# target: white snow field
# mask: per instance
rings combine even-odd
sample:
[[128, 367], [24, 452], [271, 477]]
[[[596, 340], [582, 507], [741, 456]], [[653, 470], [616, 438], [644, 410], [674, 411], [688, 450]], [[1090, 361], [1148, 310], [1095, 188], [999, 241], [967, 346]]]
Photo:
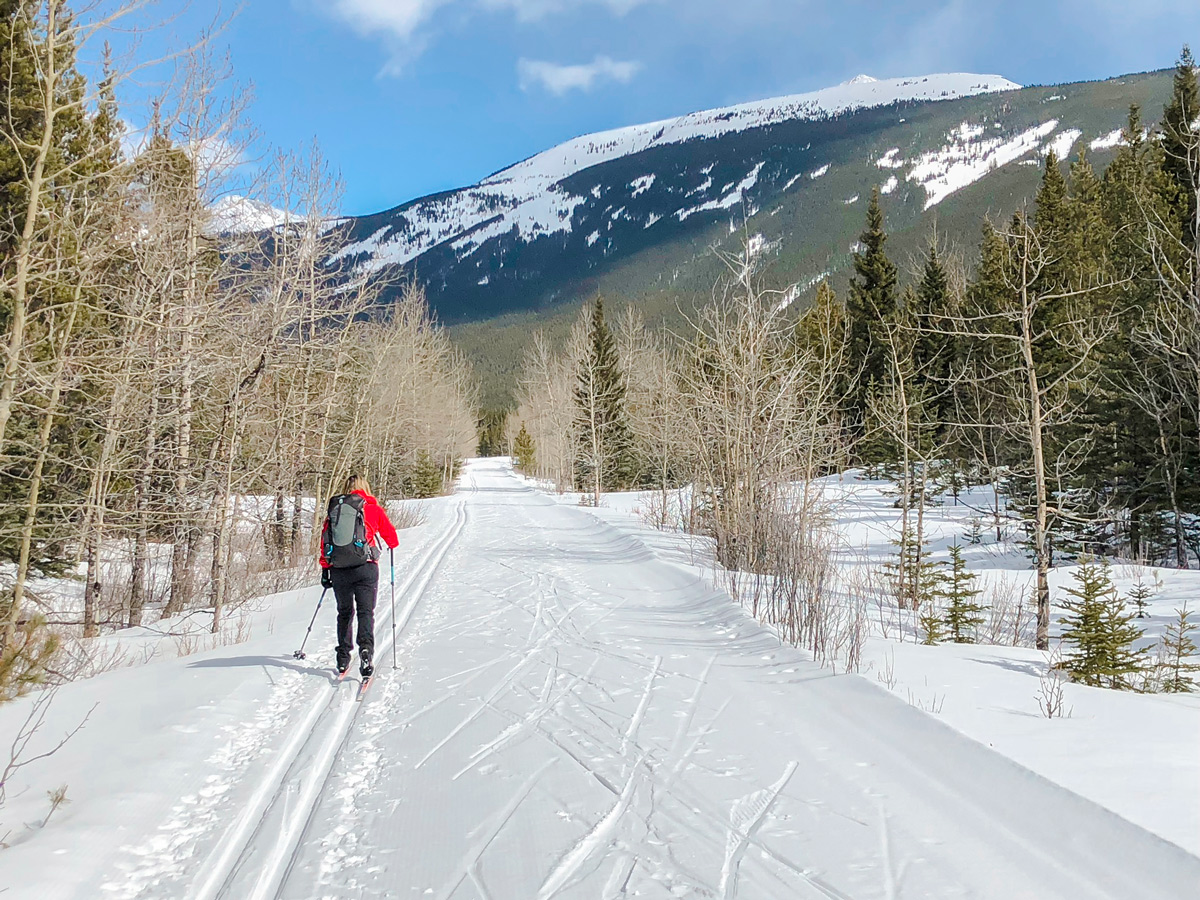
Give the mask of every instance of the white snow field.
[[[833, 674], [777, 640], [688, 567], [661, 557], [646, 539], [525, 485], [502, 460], [468, 462], [457, 495], [427, 504], [428, 523], [404, 533], [397, 566], [397, 670], [390, 669], [392, 623], [384, 584], [377, 624], [379, 675], [362, 704], [353, 702], [356, 682], [334, 684], [330, 678], [332, 606], [322, 611], [308, 661], [292, 660], [318, 595], [315, 588], [273, 598], [247, 643], [109, 673], [61, 688], [38, 739], [52, 743], [98, 703], [86, 728], [54, 756], [17, 772], [0, 815], [10, 848], [0, 851], [0, 892], [10, 898], [437, 898], [509, 900], [640, 897], [787, 898], [1194, 898], [1200, 885], [1200, 858], [991, 750], [861, 676]], [[1, 746], [29, 713], [31, 698], [0, 707]], [[47, 791], [65, 782], [71, 799], [42, 829]]]

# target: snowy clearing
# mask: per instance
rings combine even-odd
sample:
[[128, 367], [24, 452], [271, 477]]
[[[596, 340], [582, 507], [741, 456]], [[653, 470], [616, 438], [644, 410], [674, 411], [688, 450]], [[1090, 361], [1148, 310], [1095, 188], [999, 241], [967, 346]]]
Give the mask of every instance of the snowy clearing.
[[[879, 898], [909, 897], [1181, 898], [1200, 883], [1200, 858], [968, 738], [971, 715], [994, 720], [993, 700], [951, 699], [933, 716], [894, 693], [923, 670], [956, 685], [971, 683], [952, 668], [980, 666], [943, 649], [896, 645], [892, 693], [871, 673], [838, 676], [785, 645], [709, 584], [693, 565], [686, 538], [643, 527], [626, 509], [640, 502], [632, 494], [612, 498], [621, 508], [579, 509], [529, 486], [498, 459], [468, 462], [457, 495], [427, 504], [427, 523], [404, 533], [397, 574], [396, 631], [400, 670], [390, 670], [391, 616], [386, 587], [378, 611], [380, 675], [362, 704], [353, 703], [354, 683], [330, 684], [332, 609], [323, 609], [308, 661], [292, 660], [318, 593], [314, 588], [272, 597], [250, 642], [69, 684], [58, 693], [40, 738], [53, 741], [98, 703], [87, 726], [55, 756], [19, 771], [2, 814], [13, 846], [0, 853], [0, 882], [13, 898], [387, 897], [494, 898], [608, 897]], [[1075, 696], [1076, 718], [1049, 722], [1015, 714], [1006, 739], [1019, 743], [1020, 733], [1083, 724], [1106, 728], [1106, 700], [1091, 708]], [[1126, 785], [1152, 791], [1158, 758], [1128, 763]], [[850, 525], [866, 543], [877, 541], [868, 484], [858, 521]], [[29, 698], [0, 708], [0, 732], [13, 733], [33, 701]], [[65, 783], [71, 800], [43, 829], [47, 791]], [[925, 651], [943, 656], [941, 670], [921, 661]], [[1185, 703], [1181, 720], [1195, 721], [1196, 707]]]

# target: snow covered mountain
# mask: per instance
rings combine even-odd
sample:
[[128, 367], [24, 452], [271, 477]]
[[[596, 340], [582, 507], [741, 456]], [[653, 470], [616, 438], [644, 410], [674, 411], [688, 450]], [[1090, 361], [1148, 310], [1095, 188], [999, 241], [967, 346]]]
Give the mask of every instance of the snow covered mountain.
[[706, 293], [713, 273], [711, 247], [751, 238], [773, 259], [781, 287], [802, 286], [844, 269], [872, 186], [887, 196], [889, 228], [902, 233], [936, 214], [940, 222], [960, 216], [972, 242], [983, 213], [1007, 214], [1036, 185], [1037, 167], [1049, 149], [1064, 159], [1086, 143], [1096, 153], [1111, 152], [1131, 101], [1155, 115], [1168, 81], [1161, 73], [1076, 85], [1024, 88], [1000, 76], [956, 73], [883, 80], [862, 76], [821, 91], [737, 105], [578, 137], [510, 166], [468, 187], [417, 199], [387, 211], [339, 222], [343, 244], [330, 261], [378, 274], [416, 273], [443, 321], [459, 324], [527, 310], [549, 311], [602, 290], [636, 302], [650, 295]]
[[229, 194], [220, 198], [209, 207], [209, 216], [208, 231], [214, 235], [227, 234], [239, 234], [264, 230], [277, 227], [288, 219], [288, 213], [266, 203], [236, 194]]
[[[890, 105], [901, 101], [938, 100], [1017, 89], [1021, 86], [998, 76], [956, 73], [923, 77], [880, 80], [861, 75], [841, 85], [819, 91], [694, 113], [677, 118], [586, 135], [568, 141], [492, 175], [472, 187], [419, 200], [396, 210], [394, 218], [360, 241], [348, 245], [340, 255], [362, 258], [362, 265], [373, 268], [408, 262], [447, 240], [462, 257], [468, 256], [496, 237], [514, 230], [526, 241], [554, 233], [571, 231], [575, 211], [587, 199], [563, 183], [571, 176], [590, 167], [637, 154], [652, 148], [712, 138], [789, 121], [826, 119], [858, 109]], [[705, 196], [675, 212], [681, 220], [703, 210], [733, 207], [757, 181], [758, 170], [752, 170], [725, 193], [709, 200], [709, 188], [687, 194]], [[632, 198], [651, 188], [656, 176], [650, 172], [630, 185]]]

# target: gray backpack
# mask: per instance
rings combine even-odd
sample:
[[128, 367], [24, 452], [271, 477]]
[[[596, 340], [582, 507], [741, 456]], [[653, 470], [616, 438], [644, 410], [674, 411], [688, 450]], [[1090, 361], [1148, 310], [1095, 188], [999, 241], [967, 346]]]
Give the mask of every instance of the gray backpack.
[[330, 499], [322, 534], [322, 542], [325, 559], [331, 568], [348, 568], [374, 561], [376, 548], [368, 543], [364, 509], [366, 500], [360, 495], [354, 493], [334, 496]]

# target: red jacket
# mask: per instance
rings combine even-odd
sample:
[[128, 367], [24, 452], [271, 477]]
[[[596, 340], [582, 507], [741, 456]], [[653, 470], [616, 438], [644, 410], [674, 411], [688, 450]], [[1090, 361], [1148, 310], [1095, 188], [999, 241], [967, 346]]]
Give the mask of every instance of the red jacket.
[[[365, 500], [363, 512], [368, 546], [377, 546], [377, 540], [380, 536], [389, 548], [394, 549], [398, 544], [398, 534], [383, 508], [374, 497], [361, 490], [353, 492]], [[321, 544], [320, 563], [323, 568], [328, 568], [329, 564], [325, 557], [324, 543]]]

